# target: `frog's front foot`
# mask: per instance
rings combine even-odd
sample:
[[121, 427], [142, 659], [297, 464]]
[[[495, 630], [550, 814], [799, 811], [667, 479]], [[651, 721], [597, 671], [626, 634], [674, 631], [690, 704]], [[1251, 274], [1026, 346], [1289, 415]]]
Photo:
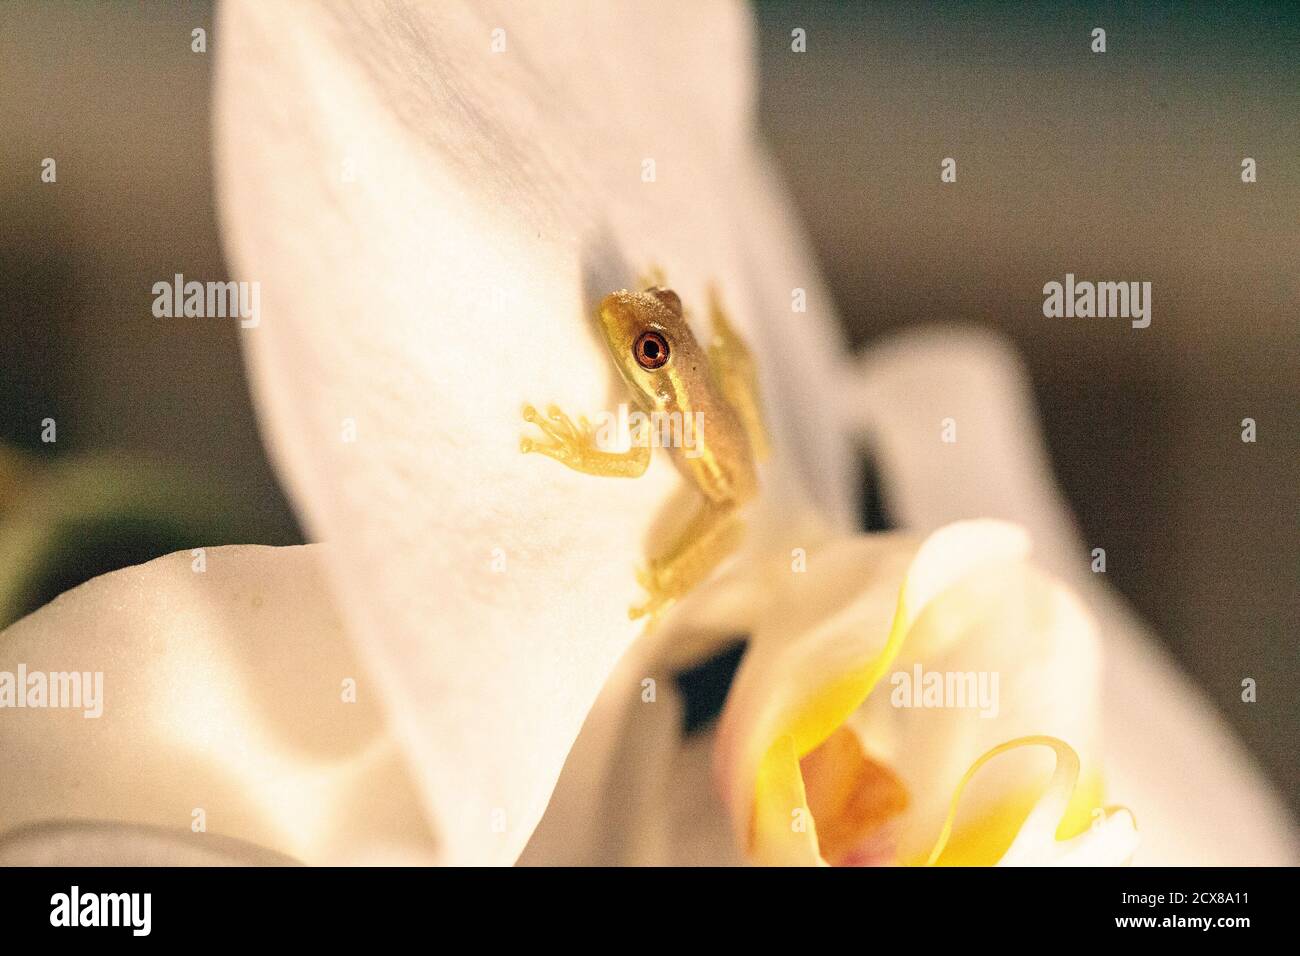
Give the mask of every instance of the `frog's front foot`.
[[587, 419], [583, 417], [576, 423], [555, 405], [550, 406], [544, 416], [533, 405], [525, 405], [523, 411], [524, 420], [537, 426], [544, 435], [546, 440], [540, 441], [526, 436], [520, 440], [521, 452], [538, 452], [572, 467], [579, 467], [596, 448], [593, 434]]
[[650, 448], [635, 440], [627, 452], [609, 452], [600, 448], [595, 430], [586, 416], [580, 416], [576, 423], [555, 405], [549, 406], [544, 416], [533, 405], [525, 405], [523, 411], [524, 420], [536, 426], [545, 436], [545, 441], [526, 436], [520, 439], [520, 450], [525, 453], [535, 452], [545, 455], [575, 470], [592, 475], [619, 477], [637, 477], [648, 467]]

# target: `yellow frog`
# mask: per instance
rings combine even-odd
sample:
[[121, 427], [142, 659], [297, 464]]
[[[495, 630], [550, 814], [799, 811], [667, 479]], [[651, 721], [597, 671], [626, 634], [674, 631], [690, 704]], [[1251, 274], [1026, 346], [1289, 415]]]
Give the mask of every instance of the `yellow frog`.
[[598, 309], [599, 325], [613, 361], [627, 383], [635, 403], [643, 414], [626, 452], [601, 449], [595, 429], [584, 415], [576, 422], [554, 405], [542, 416], [533, 406], [525, 406], [523, 417], [544, 432], [546, 441], [522, 438], [521, 451], [542, 453], [582, 473], [613, 477], [639, 477], [648, 468], [656, 422], [686, 423], [675, 434], [687, 435], [690, 449], [671, 443], [667, 449], [677, 469], [704, 497], [699, 511], [668, 549], [650, 558], [648, 570], [637, 575], [649, 595], [647, 602], [628, 611], [631, 619], [648, 616], [651, 620], [703, 580], [739, 543], [743, 527], [739, 510], [758, 493], [756, 461], [767, 454], [767, 440], [761, 417], [753, 358], [726, 318], [715, 290], [710, 290], [712, 338], [706, 354], [691, 331], [679, 295], [657, 283], [640, 292], [621, 290], [605, 296]]

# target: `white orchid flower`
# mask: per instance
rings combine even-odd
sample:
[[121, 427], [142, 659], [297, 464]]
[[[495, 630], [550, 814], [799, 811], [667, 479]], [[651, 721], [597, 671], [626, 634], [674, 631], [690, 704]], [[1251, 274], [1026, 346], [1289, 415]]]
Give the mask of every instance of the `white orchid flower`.
[[[929, 408], [960, 373], [923, 344], [859, 370], [843, 359], [830, 306], [753, 126], [752, 36], [739, 4], [570, 5], [563, 18], [532, 4], [267, 4], [225, 3], [212, 40], [220, 58], [216, 143], [222, 224], [238, 278], [261, 283], [261, 323], [242, 332], [259, 414], [276, 467], [318, 546], [211, 549], [200, 573], [186, 553], [102, 577], [69, 593], [0, 634], [0, 667], [104, 672], [103, 717], [42, 710], [0, 716], [0, 748], [17, 771], [0, 778], [0, 861], [264, 859], [497, 863], [536, 862], [768, 859], [744, 828], [770, 796], [758, 782], [789, 717], [822, 688], [782, 672], [784, 654], [814, 675], [838, 674], [844, 660], [825, 658], [837, 600], [877, 628], [853, 632], [851, 665], [886, 635], [902, 587], [906, 638], [892, 650], [1024, 674], [1030, 690], [987, 742], [955, 718], [918, 724], [847, 697], [833, 710], [850, 741], [895, 776], [911, 800], [887, 841], [891, 859], [929, 851], [980, 748], [1031, 735], [1067, 741], [1084, 762], [1081, 806], [1097, 803], [1088, 776], [1110, 760], [1110, 681], [1078, 600], [1025, 566], [1020, 546], [1005, 551], [1017, 573], [991, 582], [928, 559], [948, 550], [886, 538], [851, 539], [853, 441], [872, 439], [907, 526], [925, 533], [956, 518], [985, 515], [1026, 524], [1051, 571], [1067, 565], [1074, 545], [1030, 436], [1004, 440], [1015, 421], [968, 392], [962, 415], [985, 416], [984, 459], [935, 468], [904, 410]], [[715, 281], [759, 363], [773, 446], [747, 550], [643, 640], [626, 610], [640, 598], [635, 572], [681, 481], [660, 455], [639, 480], [594, 479], [518, 451], [525, 402], [601, 411], [622, 400], [616, 374], [591, 328], [592, 303], [656, 263], [695, 313]], [[1149, 774], [1134, 760], [1108, 781], [1173, 860], [1183, 847], [1216, 847], [1228, 799], [1259, 812], [1227, 823], [1258, 863], [1291, 853], [1283, 815], [1219, 726], [1195, 709], [1196, 744], [1129, 740], [1130, 754], [1161, 748], [1169, 763]], [[1057, 775], [1001, 858], [1041, 862], [1064, 853], [1125, 857], [1129, 834], [1119, 814], [1105, 841], [1054, 842], [1075, 768], [1051, 746], [999, 755], [970, 780], [946, 853], [970, 845], [988, 811]], [[720, 760], [739, 845], [709, 792], [710, 737], [682, 738], [670, 680], [653, 708], [642, 705], [641, 681], [705, 654], [747, 623], [753, 645], [732, 697]], [[960, 610], [984, 601], [1032, 614], [1037, 667], [1022, 669], [1014, 648]], [[1158, 705], [1182, 720], [1189, 691], [1136, 650], [1119, 659], [1159, 685]], [[611, 840], [590, 814], [628, 781], [644, 782]], [[1210, 755], [1200, 778], [1236, 773], [1212, 795], [1188, 797], [1178, 774], [1191, 753]], [[1140, 647], [1141, 633], [1092, 593], [1110, 643]], [[1022, 538], [1001, 523], [963, 527], [990, 536], [956, 550], [968, 571], [970, 552]], [[789, 580], [791, 545], [832, 571]], [[856, 765], [825, 753], [837, 786]], [[1062, 687], [1061, 672], [1082, 661], [1085, 680]], [[825, 614], [799, 619], [799, 589]], [[835, 814], [822, 815], [807, 832], [829, 834]], [[791, 313], [794, 289], [810, 302], [808, 313]], [[963, 507], [939, 522], [935, 501]], [[999, 501], [1011, 473], [1021, 494]]]
[[[1137, 844], [1129, 816], [1099, 814], [1097, 830], [1087, 829], [1102, 801], [1097, 739], [1098, 661], [1095, 629], [1079, 600], [1028, 566], [1028, 540], [1022, 529], [999, 521], [956, 522], [929, 537], [918, 549], [885, 535], [840, 542], [809, 558], [824, 567], [763, 618], [729, 700], [720, 735], [720, 776], [739, 836], [757, 862], [791, 864], [822, 862], [866, 864], [947, 860], [960, 863], [1045, 862], [1063, 852], [1051, 837], [1060, 829], [1076, 840], [1070, 849], [1113, 864], [1128, 863]], [[1039, 753], [1000, 757], [997, 774], [974, 775], [990, 758], [1028, 744], [1045, 745], [1057, 768], [1041, 799]], [[994, 784], [964, 796], [970, 812], [951, 824], [962, 792], [988, 780]], [[1089, 756], [1080, 780], [1079, 751]]]

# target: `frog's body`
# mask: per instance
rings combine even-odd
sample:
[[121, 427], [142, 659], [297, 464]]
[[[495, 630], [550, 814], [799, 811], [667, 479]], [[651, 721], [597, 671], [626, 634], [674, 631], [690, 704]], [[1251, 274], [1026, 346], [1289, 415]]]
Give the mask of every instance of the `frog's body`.
[[[653, 421], [669, 420], [683, 424], [684, 448], [675, 444], [667, 448], [677, 469], [704, 496], [703, 506], [673, 544], [651, 559], [648, 571], [639, 577], [649, 593], [648, 602], [630, 612], [632, 617], [655, 616], [705, 578], [738, 545], [742, 526], [738, 512], [758, 491], [756, 459], [766, 454], [766, 438], [761, 420], [752, 358], [721, 310], [716, 295], [711, 295], [712, 340], [706, 354], [690, 330], [679, 296], [667, 289], [654, 285], [643, 292], [619, 291], [606, 296], [599, 306], [600, 325], [606, 344], [639, 409]], [[576, 424], [555, 406], [543, 417], [529, 405], [523, 415], [549, 437], [547, 444], [523, 438], [521, 450], [541, 452], [579, 471], [600, 476], [638, 477], [647, 469], [652, 449], [643, 425], [626, 452], [609, 452], [598, 447], [592, 427], [585, 417]]]

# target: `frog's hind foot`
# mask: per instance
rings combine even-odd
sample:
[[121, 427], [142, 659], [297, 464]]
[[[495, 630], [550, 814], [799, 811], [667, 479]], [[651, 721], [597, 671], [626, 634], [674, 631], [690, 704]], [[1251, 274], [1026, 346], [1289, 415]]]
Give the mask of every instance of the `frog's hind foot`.
[[676, 601], [680, 595], [671, 592], [661, 586], [653, 569], [638, 569], [636, 573], [638, 582], [647, 593], [647, 598], [640, 604], [629, 607], [628, 614], [630, 620], [647, 619], [647, 627], [652, 627]]

